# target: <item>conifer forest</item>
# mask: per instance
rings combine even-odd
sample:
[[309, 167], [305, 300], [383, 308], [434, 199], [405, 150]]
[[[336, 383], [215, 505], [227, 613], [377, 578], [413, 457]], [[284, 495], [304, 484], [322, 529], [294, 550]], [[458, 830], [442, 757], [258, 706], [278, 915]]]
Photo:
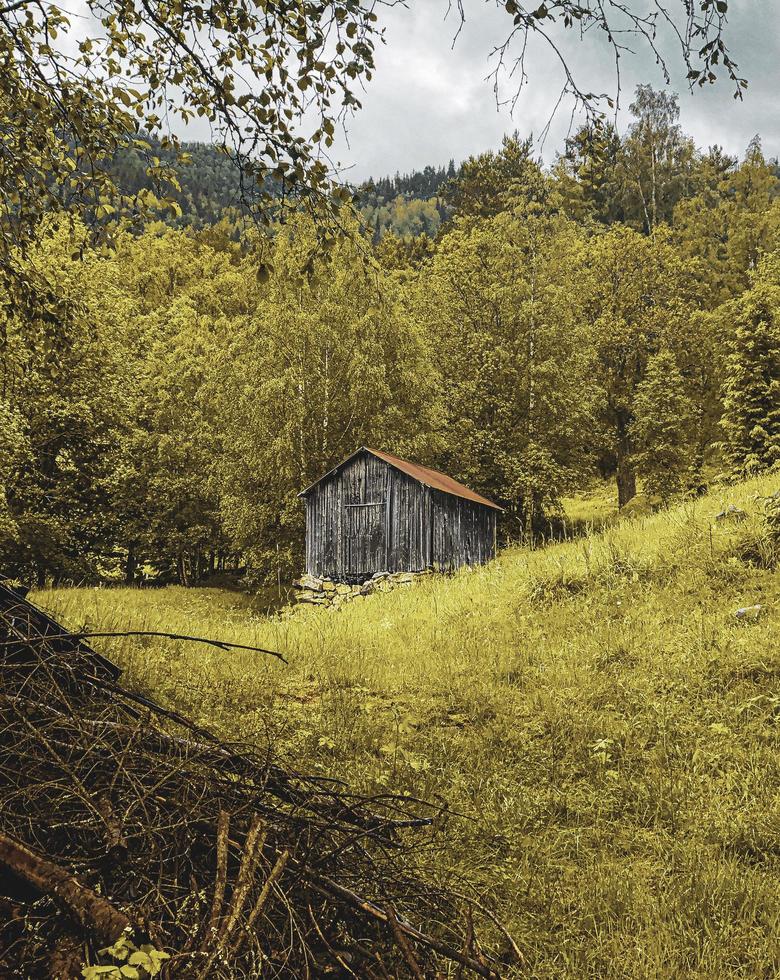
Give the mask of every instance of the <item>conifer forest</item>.
[[[0, 0], [0, 977], [102, 980], [285, 978], [623, 980], [767, 980], [780, 975], [780, 186], [775, 113], [739, 153], [690, 134], [683, 109], [705, 90], [738, 109], [754, 81], [729, 32], [734, 0], [496, 2], [444, 4], [456, 51], [488, 7], [505, 31], [487, 56], [486, 105], [516, 105], [501, 143], [351, 179], [329, 157], [382, 67], [383, 18], [405, 13], [380, 0], [87, 0], [76, 7]], [[480, 559], [331, 580], [307, 573], [307, 491], [362, 447], [427, 488], [491, 508]], [[572, 123], [554, 146], [523, 125], [523, 97], [541, 84], [537, 48], [557, 64]], [[652, 80], [600, 96], [582, 78], [593, 49], [618, 62], [642, 56], [655, 66]], [[381, 510], [333, 524], [367, 540]], [[773, 34], [774, 14], [754, 14], [752, 45]], [[211, 141], [190, 139], [195, 124], [209, 126]], [[364, 494], [343, 507], [380, 507]]]

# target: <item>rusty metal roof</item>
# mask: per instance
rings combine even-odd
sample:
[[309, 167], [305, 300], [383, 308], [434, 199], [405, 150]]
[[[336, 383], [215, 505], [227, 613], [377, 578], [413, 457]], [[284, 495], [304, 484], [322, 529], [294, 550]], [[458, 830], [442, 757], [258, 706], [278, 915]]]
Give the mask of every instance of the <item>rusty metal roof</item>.
[[475, 502], [499, 511], [504, 509], [488, 499], [478, 494], [449, 476], [439, 471], [405, 460], [390, 453], [366, 447], [361, 447], [335, 467], [300, 493], [299, 496], [304, 496], [323, 479], [336, 471], [362, 451], [368, 452], [421, 483], [434, 489]]

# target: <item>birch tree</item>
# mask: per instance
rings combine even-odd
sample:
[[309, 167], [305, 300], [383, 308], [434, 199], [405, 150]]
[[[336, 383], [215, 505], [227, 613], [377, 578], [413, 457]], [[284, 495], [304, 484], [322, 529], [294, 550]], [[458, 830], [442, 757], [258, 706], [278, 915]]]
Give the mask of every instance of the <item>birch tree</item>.
[[362, 444], [418, 458], [426, 456], [434, 404], [432, 380], [422, 345], [412, 326], [401, 315], [393, 282], [372, 259], [354, 223], [351, 235], [335, 241], [326, 253], [318, 249], [318, 234], [314, 223], [300, 215], [279, 229], [267, 258], [268, 277], [256, 310], [240, 325], [215, 364], [212, 384], [223, 444], [217, 469], [221, 512], [226, 532], [261, 574], [276, 568], [277, 552], [286, 572], [299, 571], [304, 512], [297, 493]]
[[654, 90], [650, 85], [638, 85], [630, 110], [635, 117], [618, 155], [618, 173], [623, 191], [625, 220], [650, 235], [661, 222], [670, 223], [677, 203], [690, 191], [695, 157], [695, 148], [692, 140], [684, 134], [679, 124], [679, 104], [677, 95]]

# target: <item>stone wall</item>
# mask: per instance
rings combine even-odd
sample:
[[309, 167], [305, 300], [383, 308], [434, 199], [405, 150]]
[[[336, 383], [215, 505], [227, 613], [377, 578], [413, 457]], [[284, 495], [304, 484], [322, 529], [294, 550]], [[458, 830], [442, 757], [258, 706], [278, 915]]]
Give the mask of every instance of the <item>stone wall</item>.
[[306, 574], [293, 583], [299, 590], [296, 594], [296, 601], [310, 605], [326, 607], [332, 610], [358, 598], [378, 593], [385, 593], [397, 588], [410, 586], [415, 580], [432, 573], [431, 570], [417, 573], [405, 572], [390, 573], [386, 572], [378, 572], [361, 584], [350, 584], [319, 578]]

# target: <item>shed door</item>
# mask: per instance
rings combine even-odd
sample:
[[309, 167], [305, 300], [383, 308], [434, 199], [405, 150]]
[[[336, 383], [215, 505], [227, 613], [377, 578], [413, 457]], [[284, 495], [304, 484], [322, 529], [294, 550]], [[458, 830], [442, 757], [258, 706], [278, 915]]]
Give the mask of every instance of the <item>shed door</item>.
[[350, 577], [366, 576], [385, 569], [387, 545], [386, 516], [386, 502], [383, 498], [376, 501], [346, 504], [345, 567], [346, 574]]

